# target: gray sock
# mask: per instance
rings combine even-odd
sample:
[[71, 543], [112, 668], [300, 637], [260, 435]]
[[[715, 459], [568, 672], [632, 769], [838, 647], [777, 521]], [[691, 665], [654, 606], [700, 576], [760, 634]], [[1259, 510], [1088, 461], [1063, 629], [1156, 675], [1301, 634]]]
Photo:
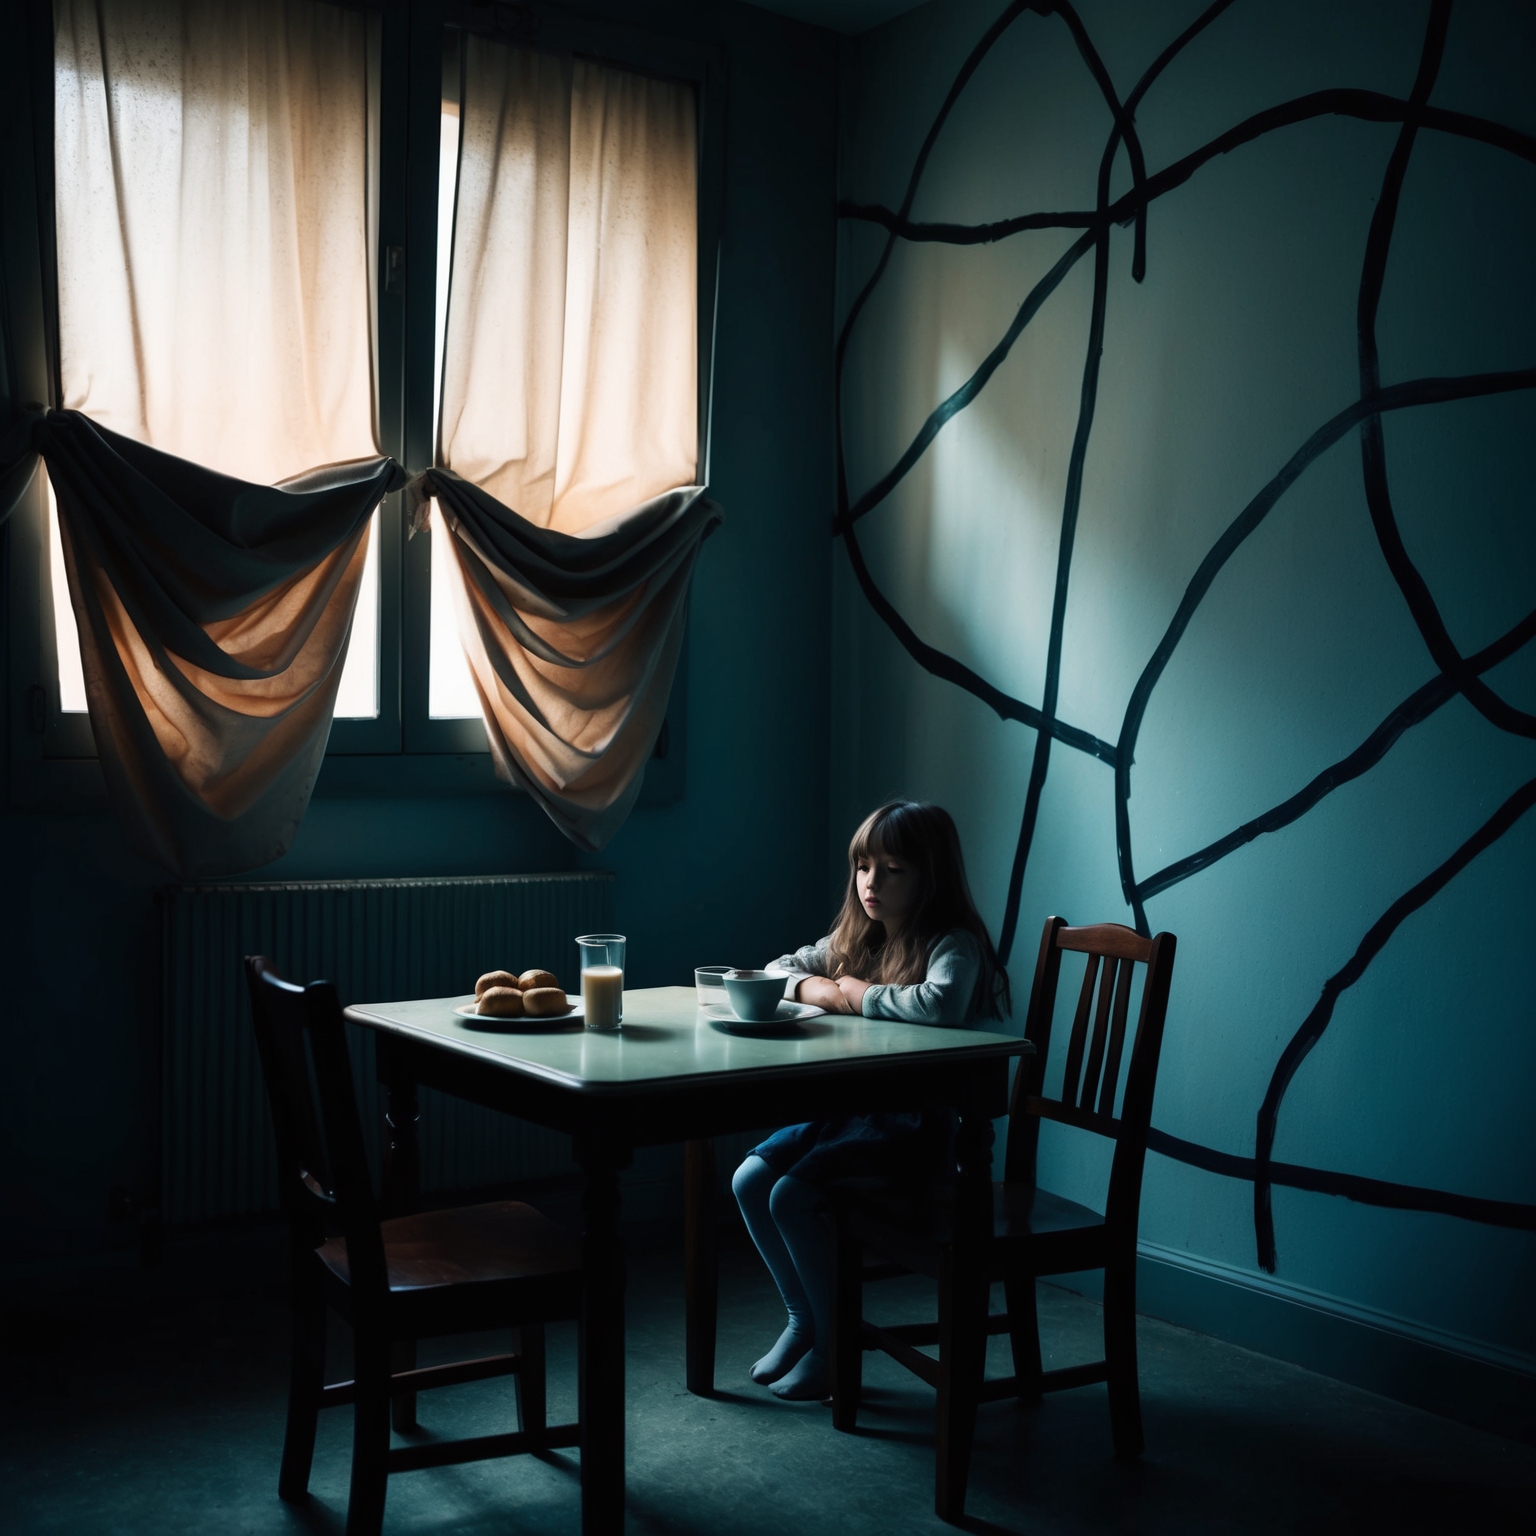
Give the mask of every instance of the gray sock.
[[754, 1364], [750, 1373], [753, 1380], [759, 1384], [766, 1385], [776, 1382], [793, 1368], [811, 1351], [813, 1335], [792, 1317], [771, 1350]]
[[780, 1398], [793, 1401], [819, 1401], [829, 1396], [831, 1391], [830, 1374], [826, 1357], [813, 1349], [804, 1355], [793, 1369], [772, 1384], [770, 1390]]

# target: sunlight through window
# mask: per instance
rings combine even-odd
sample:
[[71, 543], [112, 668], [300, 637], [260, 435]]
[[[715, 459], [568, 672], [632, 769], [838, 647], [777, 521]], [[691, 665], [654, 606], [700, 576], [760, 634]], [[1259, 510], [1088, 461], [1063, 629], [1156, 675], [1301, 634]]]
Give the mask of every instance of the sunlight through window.
[[[473, 679], [458, 636], [447, 563], [453, 557], [435, 518], [432, 531], [429, 666], [429, 715], [433, 718], [480, 718], [481, 710]], [[441, 119], [435, 329], [433, 421], [435, 435], [439, 432], [444, 343], [449, 293], [459, 146], [459, 107], [456, 99], [444, 99]], [[449, 70], [456, 77], [456, 62]]]

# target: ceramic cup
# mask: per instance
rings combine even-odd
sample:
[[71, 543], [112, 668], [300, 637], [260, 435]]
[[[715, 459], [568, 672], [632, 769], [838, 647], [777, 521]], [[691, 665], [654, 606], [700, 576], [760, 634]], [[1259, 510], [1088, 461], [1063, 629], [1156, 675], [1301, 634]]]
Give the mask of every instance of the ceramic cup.
[[733, 1010], [739, 1019], [745, 1022], [767, 1022], [773, 1019], [784, 996], [786, 978], [782, 974], [756, 970], [735, 969], [725, 972], [724, 984]]
[[697, 1002], [700, 1007], [715, 1004], [726, 1004], [729, 998], [724, 985], [724, 976], [734, 968], [726, 966], [704, 966], [695, 968], [695, 975]]

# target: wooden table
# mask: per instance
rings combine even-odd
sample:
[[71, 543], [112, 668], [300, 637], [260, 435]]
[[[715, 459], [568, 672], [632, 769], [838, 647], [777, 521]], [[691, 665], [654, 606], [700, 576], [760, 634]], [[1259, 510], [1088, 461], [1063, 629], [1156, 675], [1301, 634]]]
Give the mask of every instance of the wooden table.
[[345, 1016], [377, 1034], [379, 1073], [387, 1091], [385, 1201], [392, 1213], [413, 1207], [418, 1199], [417, 1089], [421, 1084], [572, 1135], [575, 1159], [585, 1174], [583, 1246], [584, 1294], [579, 1371], [584, 1536], [615, 1536], [624, 1519], [624, 1268], [619, 1226], [619, 1176], [637, 1146], [687, 1141], [687, 1386], [703, 1394], [713, 1390], [715, 1319], [713, 1136], [861, 1112], [953, 1107], [960, 1111], [958, 1150], [962, 1179], [975, 1190], [991, 1186], [992, 1120], [1006, 1111], [1008, 1059], [1030, 1049], [1019, 1037], [839, 1016], [811, 1018], [786, 1035], [746, 1035], [717, 1024], [697, 1008], [694, 988], [671, 987], [625, 991], [623, 1031], [488, 1032], [453, 1013], [473, 997], [353, 1005]]

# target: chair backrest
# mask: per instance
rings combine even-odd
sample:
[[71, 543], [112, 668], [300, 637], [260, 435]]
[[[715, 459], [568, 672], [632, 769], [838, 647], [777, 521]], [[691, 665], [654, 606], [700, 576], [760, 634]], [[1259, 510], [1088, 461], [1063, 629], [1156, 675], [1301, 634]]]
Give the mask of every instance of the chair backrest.
[[[1071, 928], [1060, 917], [1050, 917], [1044, 926], [1025, 1028], [1036, 1054], [1020, 1066], [1013, 1086], [1005, 1175], [1007, 1182], [1034, 1185], [1040, 1119], [1050, 1119], [1105, 1136], [1116, 1143], [1105, 1214], [1108, 1221], [1128, 1220], [1134, 1230], [1176, 944], [1175, 935], [1164, 932], [1149, 939], [1118, 923]], [[1046, 1098], [1044, 1091], [1063, 952], [1081, 952], [1087, 959], [1068, 1043], [1059, 1095]], [[1145, 965], [1141, 1004], [1126, 1063], [1127, 1024], [1135, 966]]]
[[382, 1298], [387, 1294], [387, 1277], [377, 1208], [367, 1165], [340, 1005], [334, 985], [320, 980], [302, 988], [280, 978], [266, 956], [250, 956], [245, 962], [257, 1041], [272, 1112], [279, 1164], [279, 1187], [296, 1246], [312, 1250], [336, 1230], [346, 1239], [351, 1282], [355, 1296]]

